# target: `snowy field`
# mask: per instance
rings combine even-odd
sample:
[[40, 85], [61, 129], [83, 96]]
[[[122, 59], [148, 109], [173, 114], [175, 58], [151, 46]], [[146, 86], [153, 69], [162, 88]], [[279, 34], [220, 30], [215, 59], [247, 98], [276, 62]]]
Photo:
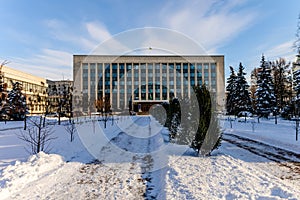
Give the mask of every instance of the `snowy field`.
[[[96, 122], [92, 121], [77, 124], [77, 128], [80, 134], [76, 133], [74, 141], [70, 142], [69, 136], [63, 124], [53, 126], [53, 134], [58, 138], [51, 142], [49, 154], [41, 153], [32, 157], [25, 149], [26, 144], [16, 136], [22, 131], [23, 122], [0, 122], [0, 199], [140, 199], [294, 199], [300, 199], [300, 167], [298, 173], [286, 167], [286, 163], [278, 163], [244, 149], [224, 140], [220, 148], [212, 153], [212, 157], [194, 157], [192, 151], [184, 152], [188, 147], [169, 144], [166, 130], [162, 127], [152, 118], [148, 116], [141, 117], [135, 116], [133, 117], [123, 117], [115, 120], [113, 126], [111, 121], [107, 122], [106, 137], [100, 142], [101, 137], [95, 136], [91, 146], [101, 143], [102, 147], [96, 151], [91, 149], [86, 142], [101, 128], [103, 129], [103, 122]], [[247, 138], [292, 151], [299, 154], [300, 150], [300, 141], [295, 142], [295, 135], [294, 122], [280, 120], [276, 126], [272, 120], [263, 120], [258, 124], [249, 123], [233, 121], [231, 129], [229, 121], [224, 118], [221, 122], [224, 132]], [[82, 122], [90, 120], [87, 118], [78, 120]], [[118, 157], [110, 156], [116, 154], [122, 155]], [[119, 148], [124, 151], [118, 152]]]

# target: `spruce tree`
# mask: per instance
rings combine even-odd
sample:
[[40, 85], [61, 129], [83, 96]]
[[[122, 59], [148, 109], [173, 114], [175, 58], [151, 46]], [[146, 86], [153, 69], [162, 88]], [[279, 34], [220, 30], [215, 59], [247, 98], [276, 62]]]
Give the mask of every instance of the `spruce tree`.
[[252, 112], [252, 107], [249, 90], [249, 86], [247, 82], [245, 77], [246, 73], [244, 72], [244, 68], [241, 62], [239, 65], [239, 70], [237, 74], [236, 80], [236, 84], [235, 89], [233, 92], [233, 96], [234, 100], [233, 101], [235, 109], [234, 108], [235, 112], [234, 114], [237, 115], [242, 111], [247, 111]]
[[227, 77], [227, 83], [226, 92], [227, 90], [226, 107], [227, 113], [228, 115], [232, 115], [235, 114], [234, 98], [233, 94], [236, 89], [236, 81], [237, 77], [234, 70], [232, 66], [230, 66], [230, 75], [228, 79]]
[[300, 111], [299, 112], [300, 108], [300, 55], [297, 55], [297, 59], [293, 64], [293, 80], [294, 90], [296, 94], [295, 98], [294, 99], [294, 104], [296, 109], [295, 112], [296, 115], [299, 115]]
[[256, 98], [255, 93], [257, 88], [257, 84], [258, 70], [257, 68], [254, 68], [251, 73], [251, 85], [249, 91], [250, 89], [250, 97], [252, 104], [252, 109], [254, 113], [256, 110]]
[[295, 107], [295, 111], [297, 116], [299, 116], [300, 104], [300, 15], [299, 13], [297, 28], [296, 35], [296, 39], [294, 43], [294, 47], [297, 52], [296, 59], [296, 60], [293, 64], [293, 80], [294, 90], [296, 94], [294, 101]]
[[295, 99], [298, 104], [300, 100], [300, 67], [299, 69], [295, 69], [293, 73], [294, 85], [294, 89], [296, 93], [296, 95]]
[[26, 110], [26, 98], [22, 92], [22, 84], [18, 82], [12, 83], [13, 85], [13, 87], [11, 91], [9, 91], [7, 98], [7, 104], [5, 108], [6, 112], [10, 118], [14, 119], [15, 120], [22, 120], [25, 118]]
[[205, 85], [201, 86], [194, 86], [194, 90], [196, 94], [200, 113], [200, 117], [198, 122], [198, 129], [194, 137], [191, 147], [196, 150], [198, 154], [205, 155], [210, 155], [211, 151], [219, 147], [221, 142], [221, 131], [216, 113], [216, 103], [208, 90]]
[[[219, 126], [219, 122], [216, 113], [216, 103], [208, 90], [205, 85], [201, 86], [194, 86], [195, 98], [191, 98], [184, 96], [179, 99], [175, 98], [171, 101], [167, 110], [168, 112], [168, 117], [167, 122], [170, 132], [171, 141], [178, 144], [183, 145], [188, 145], [192, 148], [199, 154], [205, 155], [209, 155], [211, 151], [219, 147], [221, 140], [221, 130]], [[200, 116], [198, 118], [197, 112]]]
[[274, 93], [273, 82], [271, 74], [271, 70], [269, 65], [265, 60], [264, 56], [262, 56], [261, 64], [259, 68], [258, 69], [258, 77], [257, 84], [258, 84], [255, 95], [256, 95], [256, 112], [259, 117], [264, 117], [268, 118], [269, 114], [273, 112], [276, 105], [276, 101]]

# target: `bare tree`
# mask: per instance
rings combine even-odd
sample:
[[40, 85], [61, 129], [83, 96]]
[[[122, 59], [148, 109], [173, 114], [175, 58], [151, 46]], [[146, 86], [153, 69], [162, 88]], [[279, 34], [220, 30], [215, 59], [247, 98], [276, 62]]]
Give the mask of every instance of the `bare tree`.
[[71, 143], [74, 139], [74, 137], [76, 129], [74, 120], [70, 120], [72, 121], [68, 123], [70, 124], [67, 124], [66, 128], [65, 128], [68, 133], [69, 133], [70, 137], [70, 139]]
[[43, 126], [43, 116], [39, 116], [41, 117], [37, 117], [28, 119], [28, 126], [26, 130], [21, 131], [19, 135], [18, 134], [18, 138], [24, 141], [28, 144], [30, 148], [29, 152], [33, 154], [37, 154], [41, 151], [47, 152], [51, 150], [49, 149], [50, 141], [55, 139], [57, 138], [53, 136], [53, 132], [52, 127], [48, 126], [50, 125]]
[[97, 112], [100, 112], [102, 116], [102, 120], [104, 121], [104, 128], [106, 128], [107, 122], [108, 121], [111, 116], [112, 118], [112, 112], [111, 107], [110, 100], [109, 96], [104, 97], [106, 98], [99, 98], [99, 99], [95, 101], [95, 106], [97, 110]]

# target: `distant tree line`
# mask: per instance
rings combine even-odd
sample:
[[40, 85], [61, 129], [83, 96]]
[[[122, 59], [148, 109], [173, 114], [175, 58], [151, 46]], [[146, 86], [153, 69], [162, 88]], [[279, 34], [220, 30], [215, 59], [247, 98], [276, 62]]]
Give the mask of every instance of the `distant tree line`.
[[[228, 115], [240, 116], [249, 113], [256, 114], [259, 118], [263, 117], [268, 118], [271, 114], [276, 117], [279, 115], [285, 118], [290, 118], [298, 114], [297, 107], [300, 95], [300, 69], [291, 69], [290, 63], [287, 63], [285, 59], [281, 58], [274, 61], [266, 61], [264, 56], [262, 56], [259, 67], [252, 70], [251, 75], [251, 86], [248, 85], [246, 79], [243, 65], [240, 63], [237, 74], [230, 65], [230, 75], [227, 79], [226, 96], [226, 110]], [[297, 94], [299, 90], [299, 98]]]

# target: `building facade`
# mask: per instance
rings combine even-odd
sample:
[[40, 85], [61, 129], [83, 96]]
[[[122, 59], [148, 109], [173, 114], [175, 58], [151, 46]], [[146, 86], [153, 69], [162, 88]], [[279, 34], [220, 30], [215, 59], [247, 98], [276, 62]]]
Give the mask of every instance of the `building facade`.
[[[65, 94], [69, 95], [72, 94], [73, 82], [74, 81], [68, 80], [60, 80], [56, 81], [50, 80], [47, 79], [46, 81], [48, 85], [48, 93], [47, 91], [48, 96], [47, 101], [48, 109], [48, 113], [57, 113], [59, 109], [59, 101], [63, 100], [62, 99], [66, 100]], [[63, 106], [61, 111], [62, 113], [66, 113], [68, 111], [66, 111]]]
[[184, 94], [190, 96], [193, 86], [205, 84], [216, 97], [218, 108], [221, 111], [224, 107], [224, 56], [174, 56], [172, 55], [130, 56], [82, 55], [73, 55], [73, 62], [74, 99], [76, 95], [78, 99], [77, 105], [82, 105], [82, 112], [92, 112], [96, 110], [93, 105], [95, 100], [104, 97], [109, 97], [111, 104], [114, 110], [130, 108], [137, 109], [135, 106], [140, 110], [145, 111], [153, 104], [168, 101], [174, 97], [180, 97]]
[[2, 78], [3, 76], [2, 80], [5, 85], [5, 89], [8, 91], [12, 90], [13, 83], [18, 82], [22, 84], [22, 93], [25, 94], [27, 107], [30, 114], [39, 114], [44, 112], [45, 111], [45, 107], [47, 94], [47, 88], [48, 86], [46, 82], [46, 79], [29, 74], [18, 70], [16, 70], [6, 66], [3, 66], [1, 70]]

